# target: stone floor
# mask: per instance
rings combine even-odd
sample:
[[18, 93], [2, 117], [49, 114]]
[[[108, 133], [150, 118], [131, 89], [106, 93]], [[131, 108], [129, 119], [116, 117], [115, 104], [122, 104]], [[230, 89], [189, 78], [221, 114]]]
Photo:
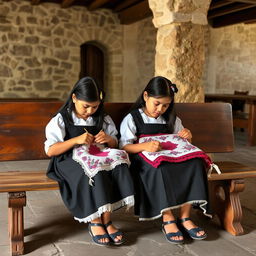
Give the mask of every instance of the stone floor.
[[[192, 241], [187, 238], [184, 245], [173, 245], [168, 243], [165, 239], [160, 229], [161, 222], [159, 220], [147, 222], [140, 222], [133, 216], [131, 211], [127, 212], [123, 210], [115, 212], [113, 218], [114, 222], [124, 231], [126, 239], [126, 243], [119, 247], [100, 247], [93, 244], [87, 230], [87, 225], [76, 222], [64, 207], [58, 191], [27, 192], [27, 207], [25, 207], [25, 254], [29, 256], [69, 256], [88, 255], [92, 256], [97, 255], [111, 256], [120, 255], [134, 256], [155, 255], [167, 256], [168, 255], [191, 256], [212, 256], [219, 255], [223, 256], [248, 255], [256, 255], [256, 203], [253, 195], [256, 193], [256, 179], [248, 179], [246, 182], [246, 189], [241, 195], [241, 200], [243, 208], [243, 219], [242, 224], [245, 231], [244, 235], [236, 237], [231, 235], [220, 228], [217, 216], [211, 220], [204, 218], [192, 211], [192, 216], [195, 222], [204, 228], [208, 233], [208, 239], [201, 241]], [[236, 149], [235, 153], [224, 154], [218, 154], [213, 157], [217, 160], [221, 159], [234, 160], [256, 166], [256, 147], [250, 147], [246, 146], [244, 133], [236, 133]], [[6, 194], [0, 194], [0, 256], [6, 256], [10, 255], [7, 231], [7, 198]], [[47, 167], [47, 161], [25, 162], [20, 163], [14, 162], [15, 163], [5, 162], [0, 164], [0, 170], [7, 170], [15, 166], [21, 169], [33, 170], [35, 168], [42, 169]]]

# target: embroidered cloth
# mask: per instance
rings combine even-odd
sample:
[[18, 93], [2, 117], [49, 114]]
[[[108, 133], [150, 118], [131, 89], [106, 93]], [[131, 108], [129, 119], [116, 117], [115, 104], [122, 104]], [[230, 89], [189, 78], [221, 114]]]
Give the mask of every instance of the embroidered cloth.
[[156, 168], [160, 165], [162, 161], [175, 162], [180, 162], [188, 160], [194, 158], [202, 158], [205, 162], [208, 168], [211, 168], [213, 164], [209, 156], [200, 149], [189, 142], [185, 139], [182, 138], [177, 135], [173, 134], [162, 134], [157, 136], [153, 135], [141, 135], [138, 142], [140, 143], [147, 142], [155, 140], [161, 143], [162, 150], [157, 152], [152, 152], [142, 151], [139, 155], [147, 162]]
[[89, 183], [91, 186], [93, 181], [92, 179], [98, 172], [103, 170], [108, 171], [114, 169], [116, 166], [124, 163], [130, 165], [128, 154], [123, 150], [115, 149], [106, 147], [101, 144], [94, 143], [90, 145], [81, 145], [73, 149], [73, 153], [72, 158], [81, 165], [85, 173], [90, 179]]

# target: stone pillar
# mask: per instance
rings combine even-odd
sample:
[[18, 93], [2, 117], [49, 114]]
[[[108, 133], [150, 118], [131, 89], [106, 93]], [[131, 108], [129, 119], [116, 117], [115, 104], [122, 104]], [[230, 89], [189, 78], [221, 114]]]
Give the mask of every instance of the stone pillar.
[[210, 4], [210, 0], [149, 0], [149, 5], [153, 13], [153, 24], [158, 29], [157, 36], [155, 63], [155, 75], [165, 76], [178, 86], [179, 91], [176, 97], [176, 102], [204, 102], [204, 92], [202, 82], [202, 76], [205, 56], [204, 47], [204, 43], [205, 25], [207, 25], [207, 12]]

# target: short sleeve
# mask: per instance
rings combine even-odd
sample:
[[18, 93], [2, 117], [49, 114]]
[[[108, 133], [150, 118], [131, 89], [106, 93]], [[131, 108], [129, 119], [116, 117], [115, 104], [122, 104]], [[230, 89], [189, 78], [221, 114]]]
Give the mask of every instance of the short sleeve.
[[176, 120], [174, 126], [174, 132], [172, 133], [176, 134], [183, 129], [185, 128], [183, 127], [181, 119], [178, 117], [176, 117]]
[[117, 137], [115, 136], [119, 133], [118, 132], [114, 123], [112, 119], [109, 115], [106, 115], [104, 118], [103, 129], [105, 132], [107, 134], [113, 137], [117, 142]]
[[119, 142], [119, 148], [123, 149], [122, 148], [126, 145], [129, 144], [133, 144], [137, 139], [136, 133], [137, 131], [135, 123], [133, 118], [131, 114], [128, 114], [123, 120], [121, 123], [120, 130], [120, 134], [121, 136]]
[[50, 146], [58, 142], [63, 142], [66, 134], [65, 131], [65, 126], [62, 115], [59, 113], [54, 117], [53, 117], [47, 125], [45, 129], [45, 132], [46, 140], [44, 144], [45, 152], [47, 153], [48, 151]]

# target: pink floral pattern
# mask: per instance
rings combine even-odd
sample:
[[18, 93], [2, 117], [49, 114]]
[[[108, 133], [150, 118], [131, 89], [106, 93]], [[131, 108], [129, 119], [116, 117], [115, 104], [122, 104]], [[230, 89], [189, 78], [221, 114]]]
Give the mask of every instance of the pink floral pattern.
[[130, 164], [129, 158], [127, 153], [123, 150], [108, 148], [104, 147], [104, 145], [94, 143], [90, 146], [86, 145], [81, 145], [73, 149], [73, 153], [72, 158], [81, 165], [86, 175], [90, 178], [94, 177], [99, 171], [106, 171], [114, 169], [118, 165], [123, 164]]
[[173, 134], [162, 134], [160, 135], [152, 135], [146, 136], [144, 135], [140, 137], [138, 143], [148, 142], [153, 140], [160, 141], [162, 148], [162, 150], [157, 152], [150, 152], [144, 151], [139, 154], [143, 159], [156, 168], [160, 165], [162, 161], [175, 162], [180, 162], [188, 160], [194, 158], [203, 158], [208, 168], [212, 163], [212, 161], [207, 154], [200, 149], [190, 143], [185, 139], [182, 138], [177, 135]]

